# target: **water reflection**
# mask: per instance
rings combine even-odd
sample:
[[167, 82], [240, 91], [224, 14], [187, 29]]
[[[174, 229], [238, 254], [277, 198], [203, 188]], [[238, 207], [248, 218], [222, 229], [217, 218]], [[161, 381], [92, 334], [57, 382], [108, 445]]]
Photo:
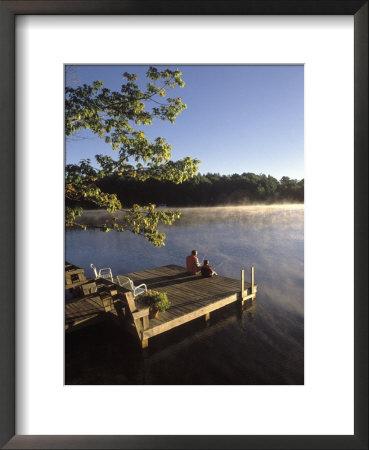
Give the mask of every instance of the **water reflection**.
[[[114, 274], [130, 272], [167, 264], [184, 265], [184, 258], [193, 247], [198, 249], [200, 259], [209, 258], [217, 273], [239, 279], [241, 267], [246, 269], [246, 280], [251, 265], [255, 265], [255, 276], [259, 289], [256, 302], [241, 312], [235, 304], [213, 314], [209, 328], [200, 319], [150, 340], [148, 355], [144, 358], [138, 350], [136, 341], [116, 329], [104, 324], [77, 332], [66, 338], [66, 382], [75, 384], [303, 384], [303, 315], [304, 265], [303, 232], [304, 211], [302, 206], [282, 206], [284, 207], [185, 208], [179, 222], [173, 227], [165, 227], [166, 247], [156, 248], [140, 237], [127, 233], [103, 233], [97, 230], [66, 232], [66, 259], [84, 268], [91, 277], [89, 265], [92, 261], [97, 267], [111, 267]], [[96, 342], [96, 333], [106, 336]]]

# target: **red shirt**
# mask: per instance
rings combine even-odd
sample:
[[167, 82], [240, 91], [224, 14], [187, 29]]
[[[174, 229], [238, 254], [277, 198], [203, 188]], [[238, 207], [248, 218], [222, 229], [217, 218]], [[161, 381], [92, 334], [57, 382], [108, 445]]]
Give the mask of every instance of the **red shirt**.
[[196, 255], [192, 255], [192, 254], [186, 257], [186, 267], [188, 272], [192, 274], [194, 274], [199, 271], [198, 263], [198, 259]]

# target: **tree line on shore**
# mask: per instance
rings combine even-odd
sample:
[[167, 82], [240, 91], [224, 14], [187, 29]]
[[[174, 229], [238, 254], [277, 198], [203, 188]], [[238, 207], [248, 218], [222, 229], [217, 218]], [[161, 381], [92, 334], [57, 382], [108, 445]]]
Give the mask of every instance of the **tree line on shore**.
[[114, 193], [125, 207], [132, 207], [134, 203], [145, 204], [152, 203], [158, 205], [164, 205], [169, 207], [190, 206], [198, 206], [233, 205], [263, 203], [269, 204], [274, 203], [302, 203], [304, 199], [304, 180], [291, 179], [285, 176], [278, 180], [270, 175], [247, 173], [228, 175], [221, 175], [216, 173], [196, 174], [192, 179], [179, 184], [169, 181], [162, 181], [154, 179], [138, 180], [113, 174], [100, 180], [98, 185], [105, 193]]

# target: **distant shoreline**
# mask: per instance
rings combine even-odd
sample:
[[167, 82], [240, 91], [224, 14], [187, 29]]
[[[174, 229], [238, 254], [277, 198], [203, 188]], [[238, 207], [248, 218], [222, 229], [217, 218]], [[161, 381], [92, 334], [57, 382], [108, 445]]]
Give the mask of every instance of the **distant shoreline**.
[[135, 203], [141, 205], [149, 203], [171, 207], [222, 206], [231, 205], [275, 204], [288, 203], [304, 203], [304, 180], [295, 180], [283, 176], [280, 181], [271, 176], [251, 173], [243, 173], [230, 176], [223, 176], [216, 174], [197, 175], [193, 178], [182, 183], [163, 181], [152, 179], [142, 181], [120, 177], [114, 174], [101, 180], [98, 185], [102, 192], [109, 194], [115, 194], [125, 208]]

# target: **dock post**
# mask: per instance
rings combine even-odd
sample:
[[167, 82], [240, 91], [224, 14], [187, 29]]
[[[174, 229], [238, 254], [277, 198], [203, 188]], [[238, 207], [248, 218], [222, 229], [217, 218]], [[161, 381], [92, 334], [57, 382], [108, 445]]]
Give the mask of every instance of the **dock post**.
[[111, 296], [107, 293], [104, 293], [104, 292], [100, 294], [100, 298], [105, 311], [105, 312], [109, 312], [112, 311], [113, 307], [113, 300]]
[[210, 320], [210, 312], [206, 313], [204, 317], [205, 317], [205, 321], [207, 324]]
[[243, 268], [241, 271], [241, 301], [243, 306], [243, 300], [245, 296], [244, 286], [244, 282], [245, 278], [244, 273], [245, 272]]
[[149, 327], [149, 316], [147, 315], [148, 316], [143, 316], [142, 318], [143, 326], [143, 330], [147, 330]]
[[252, 266], [251, 269], [251, 294], [253, 295], [252, 299], [254, 300], [255, 296], [254, 293], [255, 295], [255, 288], [254, 271], [254, 266]]

